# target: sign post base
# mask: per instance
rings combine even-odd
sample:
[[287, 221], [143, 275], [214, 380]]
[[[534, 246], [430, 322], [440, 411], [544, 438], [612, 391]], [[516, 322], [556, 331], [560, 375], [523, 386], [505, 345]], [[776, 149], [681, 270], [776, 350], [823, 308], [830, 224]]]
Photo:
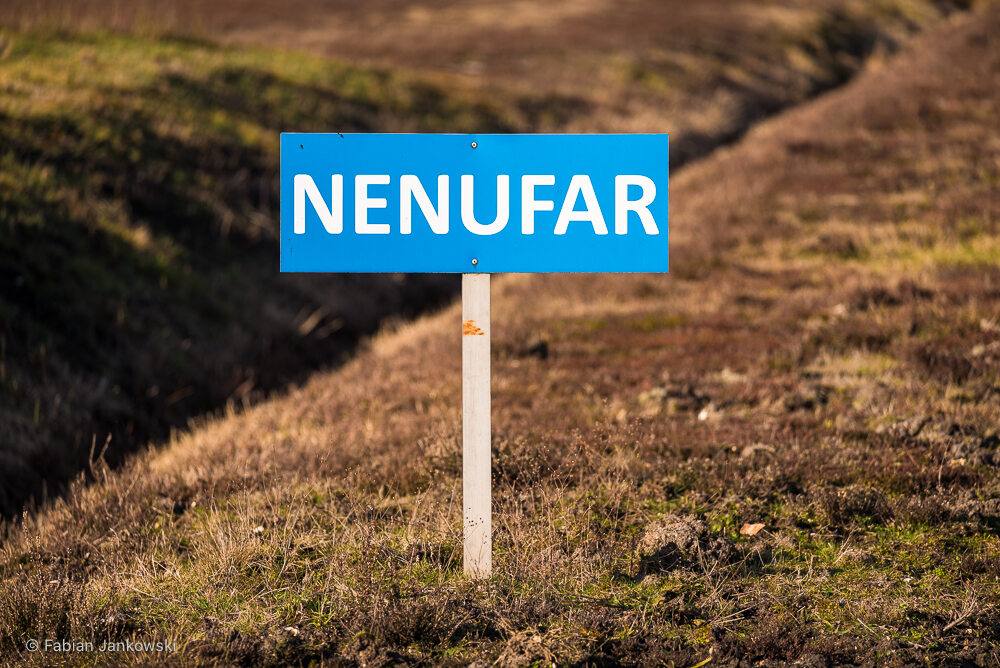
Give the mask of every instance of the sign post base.
[[462, 282], [463, 428], [463, 476], [464, 570], [466, 575], [475, 578], [486, 578], [492, 573], [491, 500], [491, 382], [490, 347], [490, 273], [463, 274]]

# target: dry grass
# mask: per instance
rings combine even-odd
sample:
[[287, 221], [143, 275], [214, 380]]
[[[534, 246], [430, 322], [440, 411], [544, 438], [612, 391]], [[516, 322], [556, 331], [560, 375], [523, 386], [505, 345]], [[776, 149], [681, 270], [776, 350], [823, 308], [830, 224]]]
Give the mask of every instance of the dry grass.
[[31, 30], [120, 30], [188, 36], [231, 44], [277, 47], [405, 71], [415, 71], [450, 89], [513, 100], [518, 124], [533, 131], [668, 132], [673, 136], [672, 158], [678, 165], [738, 136], [758, 120], [847, 80], [865, 60], [894, 52], [909, 36], [957, 9], [970, 7], [970, 0], [753, 0], [651, 0], [550, 2], [546, 0], [483, 0], [412, 2], [401, 0], [331, 3], [291, 0], [278, 4], [261, 0], [231, 0], [208, 3], [191, 0], [108, 2], [96, 0], [12, 0], [0, 9], [0, 23]]
[[[55, 658], [21, 651], [26, 637], [177, 640], [178, 653], [137, 657], [156, 662], [214, 664], [366, 663], [539, 663], [720, 664], [797, 662], [812, 665], [1000, 662], [998, 411], [1000, 279], [997, 233], [1000, 169], [996, 106], [1000, 80], [1000, 6], [991, 5], [914, 44], [899, 58], [867, 71], [845, 89], [760, 126], [739, 144], [677, 173], [673, 183], [672, 272], [669, 276], [511, 276], [494, 286], [494, 492], [496, 575], [478, 585], [462, 579], [460, 558], [459, 315], [456, 306], [380, 337], [346, 366], [241, 415], [214, 420], [111, 473], [96, 465], [97, 484], [84, 485], [9, 531], [2, 553], [0, 641], [8, 663], [42, 664]], [[752, 538], [739, 532], [748, 522], [766, 527]], [[96, 657], [72, 655], [59, 659], [81, 664]]]
[[277, 208], [278, 132], [302, 130], [473, 131], [510, 129], [499, 118], [499, 106], [437, 88], [426, 81], [320, 59], [260, 50], [236, 50], [177, 40], [148, 40], [125, 35], [43, 36], [0, 30], [0, 281], [0, 516], [17, 515], [27, 501], [54, 492], [86, 466], [91, 447], [109, 443], [106, 460], [115, 463], [195, 416], [231, 403], [239, 405], [338, 361], [390, 316], [410, 317], [451, 298], [458, 283], [446, 276], [304, 277], [278, 274]]
[[[324, 8], [313, 2], [277, 7], [272, 3], [106, 2], [3, 2], [0, 37], [0, 253], [9, 258], [0, 271], [0, 513], [15, 516], [25, 505], [61, 493], [65, 482], [85, 468], [93, 445], [113, 464], [199, 415], [246, 403], [302, 378], [305, 371], [334, 364], [390, 315], [411, 316], [452, 296], [456, 283], [447, 277], [279, 277], [276, 266], [277, 132], [284, 130], [433, 131], [670, 130], [674, 167], [735, 138], [757, 120], [843, 82], [864, 62], [877, 61], [963, 4], [938, 0], [887, 0], [876, 5], [846, 0], [817, 3], [635, 2], [623, 8], [596, 1], [559, 8], [526, 0], [514, 10], [495, 2], [433, 5], [405, 12], [397, 1]], [[293, 46], [363, 60], [363, 66], [273, 50], [219, 47], [206, 40]], [[489, 63], [475, 76], [452, 66], [466, 56]], [[459, 26], [488, 24], [494, 29], [473, 37]], [[412, 37], [433, 29], [433, 41]]]

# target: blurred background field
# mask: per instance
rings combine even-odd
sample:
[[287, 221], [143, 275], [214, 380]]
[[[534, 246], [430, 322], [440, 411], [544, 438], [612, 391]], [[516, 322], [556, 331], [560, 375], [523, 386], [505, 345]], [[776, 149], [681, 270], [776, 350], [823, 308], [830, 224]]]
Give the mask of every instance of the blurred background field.
[[[34, 660], [21, 652], [24, 637], [175, 638], [184, 649], [168, 661], [203, 663], [594, 663], [792, 661], [829, 665], [901, 657], [987, 663], [997, 657], [998, 464], [998, 146], [996, 5], [939, 0], [464, 2], [100, 2], [11, 1], [0, 6], [0, 509], [8, 517], [0, 560], [0, 647], [11, 663]], [[671, 275], [664, 277], [505, 277], [496, 282], [496, 456], [498, 577], [481, 589], [462, 582], [457, 547], [459, 477], [456, 281], [448, 276], [281, 276], [277, 273], [278, 135], [282, 131], [557, 132], [655, 131], [671, 133]]]
[[457, 286], [449, 277], [281, 277], [276, 272], [277, 138], [280, 131], [419, 131], [424, 132], [669, 131], [674, 168], [738, 136], [755, 121], [844, 81], [867, 60], [891, 53], [911, 34], [959, 7], [953, 3], [911, 0], [876, 3], [838, 2], [581, 3], [557, 8], [541, 2], [410, 5], [387, 1], [352, 5], [228, 3], [15, 2], [0, 8], [0, 110], [5, 187], [0, 192], [0, 242], [4, 253], [0, 352], [2, 357], [0, 506], [7, 515], [63, 484], [101, 450], [112, 463], [196, 415], [278, 388], [339, 359], [388, 316], [411, 316], [443, 302]]
[[463, 2], [387, 0], [360, 3], [291, 1], [279, 5], [258, 0], [134, 2], [11, 0], [0, 12], [0, 21], [29, 30], [100, 31], [109, 29], [151, 36], [181, 36], [218, 44], [265, 47], [332, 57], [368, 67], [417, 72], [453, 92], [475, 91], [512, 102], [513, 122], [531, 131], [663, 131], [665, 124], [676, 138], [671, 151], [682, 162], [740, 133], [753, 121], [847, 79], [865, 58], [893, 52], [908, 35], [971, 3], [967, 0], [819, 0], [708, 0], [701, 2], [630, 0], [621, 3], [602, 0], [556, 3], [537, 0]]

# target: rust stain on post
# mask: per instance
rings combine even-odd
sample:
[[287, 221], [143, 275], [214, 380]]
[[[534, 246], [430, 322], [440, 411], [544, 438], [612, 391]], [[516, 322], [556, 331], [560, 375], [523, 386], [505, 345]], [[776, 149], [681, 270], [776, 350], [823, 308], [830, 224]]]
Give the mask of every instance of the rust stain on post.
[[466, 320], [463, 324], [462, 332], [463, 336], [481, 336], [486, 333], [476, 325], [474, 320]]

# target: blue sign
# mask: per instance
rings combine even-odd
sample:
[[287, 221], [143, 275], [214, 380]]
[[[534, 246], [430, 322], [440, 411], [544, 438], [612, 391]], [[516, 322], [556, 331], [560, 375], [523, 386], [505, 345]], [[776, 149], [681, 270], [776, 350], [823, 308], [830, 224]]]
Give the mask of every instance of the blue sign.
[[664, 272], [668, 271], [668, 135], [454, 135], [432, 134], [286, 134], [281, 134], [281, 272]]

